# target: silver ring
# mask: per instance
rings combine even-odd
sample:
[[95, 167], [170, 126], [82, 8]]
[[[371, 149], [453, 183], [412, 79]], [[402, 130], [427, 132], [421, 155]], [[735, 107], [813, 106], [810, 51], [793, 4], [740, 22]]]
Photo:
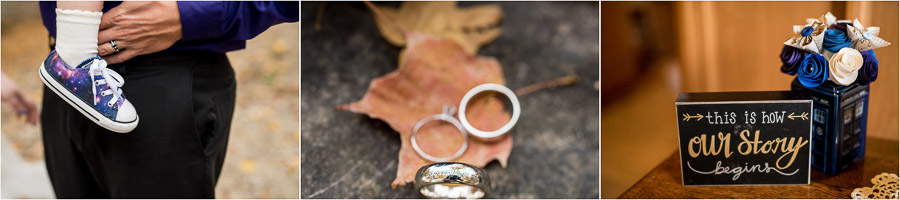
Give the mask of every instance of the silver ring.
[[[448, 105], [444, 105], [443, 113], [430, 116], [423, 119], [416, 124], [410, 137], [410, 139], [413, 149], [423, 158], [433, 162], [445, 162], [450, 161], [457, 158], [463, 154], [467, 148], [468, 143], [467, 132], [462, 126], [457, 119], [453, 118], [453, 114], [455, 113], [455, 107]], [[456, 126], [462, 135], [463, 139], [463, 143], [459, 150], [454, 154], [450, 156], [446, 157], [435, 157], [428, 154], [421, 150], [416, 140], [416, 134], [419, 129], [425, 124], [434, 120], [439, 120], [448, 122]]]
[[483, 169], [462, 163], [452, 162], [446, 162], [444, 163], [436, 163], [424, 166], [417, 171], [414, 181], [415, 188], [421, 194], [429, 198], [483, 198], [490, 190], [490, 180], [486, 173]]
[[108, 43], [110, 43], [112, 48], [113, 48], [116, 53], [120, 52], [119, 48], [118, 48], [116, 43], [115, 40], [112, 40]]
[[[486, 83], [477, 86], [468, 91], [464, 96], [460, 103], [459, 114], [459, 120], [467, 131], [474, 136], [483, 139], [492, 139], [505, 134], [512, 129], [512, 127], [516, 124], [520, 114], [520, 104], [515, 94], [508, 88], [502, 85], [493, 83]], [[467, 103], [477, 94], [485, 91], [496, 91], [507, 96], [511, 103], [513, 112], [510, 121], [499, 129], [492, 131], [482, 131], [472, 126], [467, 119], [466, 114]]]

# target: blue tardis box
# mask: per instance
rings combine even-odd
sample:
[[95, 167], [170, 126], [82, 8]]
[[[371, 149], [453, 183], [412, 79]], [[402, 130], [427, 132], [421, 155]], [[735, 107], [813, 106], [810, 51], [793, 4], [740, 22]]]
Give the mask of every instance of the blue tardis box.
[[804, 86], [795, 78], [791, 85], [791, 91], [801, 91], [809, 94], [813, 100], [812, 157], [811, 166], [830, 175], [835, 175], [848, 168], [854, 163], [864, 157], [865, 151], [867, 113], [869, 94], [869, 87], [852, 84], [848, 86], [838, 85], [828, 81], [817, 87], [812, 88]]

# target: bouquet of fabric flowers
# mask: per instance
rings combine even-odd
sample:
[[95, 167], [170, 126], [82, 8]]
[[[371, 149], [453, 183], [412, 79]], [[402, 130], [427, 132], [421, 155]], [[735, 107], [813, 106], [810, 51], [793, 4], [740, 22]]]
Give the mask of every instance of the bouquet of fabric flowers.
[[880, 27], [865, 27], [856, 19], [852, 21], [848, 20], [838, 20], [829, 12], [818, 18], [808, 18], [805, 26], [795, 25], [793, 29], [795, 35], [786, 41], [781, 53], [780, 58], [783, 64], [781, 68], [782, 72], [789, 75], [797, 75], [801, 84], [807, 87], [816, 87], [829, 80], [839, 85], [847, 86], [852, 84], [867, 85], [877, 79], [878, 61], [873, 50], [877, 48], [888, 46], [890, 43], [878, 37]]

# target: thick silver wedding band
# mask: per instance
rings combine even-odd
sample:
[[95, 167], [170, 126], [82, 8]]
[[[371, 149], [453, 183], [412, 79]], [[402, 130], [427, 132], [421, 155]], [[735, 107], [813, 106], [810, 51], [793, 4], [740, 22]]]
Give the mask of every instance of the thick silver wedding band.
[[415, 188], [424, 196], [430, 198], [482, 198], [490, 192], [490, 180], [483, 169], [462, 163], [452, 162], [446, 162], [442, 163], [436, 163], [424, 166], [417, 171], [414, 181]]
[[[455, 112], [455, 107], [448, 105], [444, 105], [443, 112], [440, 114], [433, 115], [425, 118], [420, 121], [415, 125], [410, 137], [411, 144], [414, 150], [423, 158], [430, 161], [435, 162], [445, 162], [450, 161], [457, 158], [463, 154], [466, 150], [468, 145], [468, 135], [466, 131], [457, 119], [452, 116]], [[435, 120], [439, 120], [448, 122], [455, 126], [461, 133], [463, 142], [461, 147], [452, 155], [445, 157], [438, 157], [432, 156], [424, 152], [419, 146], [416, 139], [416, 135], [419, 129], [427, 123]]]
[[112, 39], [109, 43], [116, 53], [120, 52], [119, 48], [117, 46], [116, 42], [113, 40]]

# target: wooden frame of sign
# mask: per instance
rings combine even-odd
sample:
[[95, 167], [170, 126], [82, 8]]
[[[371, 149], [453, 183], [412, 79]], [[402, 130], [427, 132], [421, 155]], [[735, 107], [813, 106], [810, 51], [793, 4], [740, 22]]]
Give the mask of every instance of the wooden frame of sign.
[[811, 152], [812, 116], [812, 101], [807, 93], [784, 91], [768, 92], [681, 93], [676, 101], [679, 145], [683, 185], [760, 185], [809, 184]]

